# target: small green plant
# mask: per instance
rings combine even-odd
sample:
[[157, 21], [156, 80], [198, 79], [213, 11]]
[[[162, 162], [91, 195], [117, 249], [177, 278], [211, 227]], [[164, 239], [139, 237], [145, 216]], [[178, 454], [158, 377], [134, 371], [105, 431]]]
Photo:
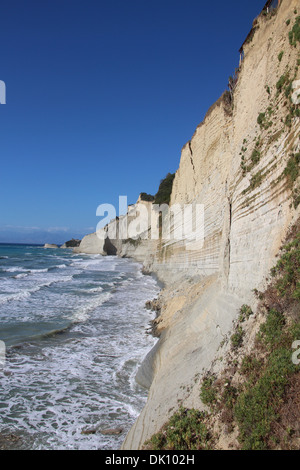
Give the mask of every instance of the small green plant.
[[259, 137], [256, 139], [256, 142], [255, 147], [257, 148], [261, 147], [262, 143], [261, 138], [261, 136], [257, 136]]
[[262, 171], [260, 171], [258, 172], [252, 176], [250, 183], [250, 189], [253, 190], [260, 186], [261, 182], [262, 184], [263, 176]]
[[217, 397], [217, 390], [215, 386], [214, 387], [215, 377], [214, 375], [208, 375], [204, 378], [201, 386], [200, 397], [203, 403], [204, 404], [209, 406], [213, 405], [216, 401]]
[[[292, 29], [289, 34], [289, 39], [290, 45], [296, 47], [298, 41], [299, 43], [300, 41], [300, 16], [296, 17], [295, 23]], [[296, 12], [295, 14], [297, 14]]]
[[130, 238], [126, 240], [128, 241], [127, 242], [131, 244], [132, 246], [136, 247], [140, 245], [141, 243], [141, 238], [134, 239]]
[[244, 334], [245, 334], [241, 326], [238, 326], [235, 333], [231, 336], [231, 343], [234, 349], [235, 349], [239, 348], [242, 344], [243, 342]]
[[289, 298], [290, 299], [300, 300], [300, 233], [298, 233], [293, 241], [283, 247], [283, 253], [276, 265], [271, 271], [271, 275], [278, 278], [275, 285], [280, 296]]
[[286, 83], [288, 79], [288, 74], [284, 74], [286, 75], [282, 75], [276, 84], [277, 91], [280, 92], [282, 91], [283, 87]]
[[244, 145], [248, 144], [247, 143], [247, 139], [244, 139], [243, 141], [243, 145], [241, 149], [240, 156], [241, 154], [241, 167], [243, 171], [243, 174], [245, 174], [247, 170], [247, 167], [245, 163], [245, 155], [248, 149]]
[[243, 160], [245, 159], [242, 157], [241, 167], [243, 174], [244, 177], [247, 171], [247, 167]]
[[260, 113], [257, 119], [257, 123], [262, 127], [264, 124], [266, 117], [265, 113]]
[[279, 312], [272, 308], [268, 314], [266, 321], [260, 328], [258, 339], [263, 342], [267, 346], [273, 348], [279, 343], [283, 332], [283, 328], [285, 324], [285, 319], [282, 313]]
[[293, 191], [292, 195], [294, 208], [295, 208], [296, 210], [300, 203], [300, 185], [299, 184]]
[[[259, 171], [251, 177], [250, 183], [248, 187], [248, 188], [242, 191], [242, 194], [245, 195], [249, 192], [253, 191], [254, 190], [260, 186], [264, 178], [264, 177], [267, 173], [267, 172], [263, 174], [263, 171], [261, 170]], [[244, 166], [244, 174], [252, 169], [254, 165], [253, 164], [251, 165], [247, 166], [249, 167]]]
[[261, 157], [261, 152], [256, 149], [254, 149], [251, 155], [251, 160], [254, 165], [255, 165], [260, 161]]
[[287, 165], [284, 171], [284, 175], [287, 177], [288, 181], [292, 184], [296, 181], [299, 175], [299, 173], [300, 153], [296, 153], [298, 154], [291, 154], [291, 155], [287, 163]]
[[[273, 125], [273, 123], [272, 121], [268, 121], [267, 118], [266, 113], [260, 113], [257, 119], [257, 123], [259, 124], [261, 129], [267, 129]], [[270, 117], [273, 113], [273, 111], [271, 107], [269, 107], [267, 111], [268, 111], [268, 116]]]
[[292, 119], [293, 117], [291, 113], [290, 113], [288, 114], [287, 115], [285, 121], [286, 122], [284, 122], [287, 127], [291, 128], [292, 126]]
[[278, 56], [279, 63], [280, 61], [281, 63], [284, 53], [284, 51], [281, 51]]
[[278, 141], [278, 140], [284, 131], [283, 129], [279, 129], [279, 130], [270, 136], [268, 141], [269, 145], [274, 143], [274, 142]]
[[248, 320], [253, 313], [253, 312], [250, 306], [246, 305], [243, 305], [240, 309], [239, 322], [245, 322], [243, 321]]
[[293, 87], [293, 81], [289, 81], [286, 85], [284, 89], [285, 95], [286, 98], [290, 98], [292, 93]]
[[286, 22], [286, 25], [289, 26], [291, 21], [289, 18]]
[[263, 300], [264, 295], [262, 291], [261, 293], [258, 289], [254, 288], [256, 289], [253, 289], [253, 292], [256, 298], [260, 300]]

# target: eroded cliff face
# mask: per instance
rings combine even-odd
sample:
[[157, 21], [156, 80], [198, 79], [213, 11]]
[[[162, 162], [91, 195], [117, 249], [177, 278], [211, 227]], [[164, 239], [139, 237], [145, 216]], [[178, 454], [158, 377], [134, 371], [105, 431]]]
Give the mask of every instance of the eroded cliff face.
[[124, 442], [123, 449], [137, 449], [161, 427], [180, 404], [201, 409], [198, 379], [210, 366], [224, 337], [229, 333], [240, 306], [246, 303], [255, 308], [254, 289], [262, 290], [281, 244], [290, 226], [299, 216], [299, 185], [298, 170], [293, 172], [293, 165], [298, 167], [298, 159], [294, 157], [300, 152], [300, 123], [297, 97], [300, 93], [299, 50], [300, 43], [294, 44], [290, 33], [297, 17], [298, 0], [282, 0], [275, 14], [261, 15], [257, 18], [256, 29], [253, 39], [244, 45], [244, 59], [240, 67], [237, 83], [230, 101], [228, 93], [222, 96], [209, 111], [189, 142], [183, 147], [180, 165], [175, 177], [170, 204], [204, 204], [204, 244], [187, 240], [151, 241], [146, 240], [114, 242], [118, 255], [134, 257], [143, 262], [146, 271], [155, 272], [166, 285], [160, 297], [161, 312], [156, 324], [160, 339], [154, 351], [149, 354], [140, 377], [148, 374], [152, 381], [146, 406]]
[[[263, 16], [258, 17], [258, 28], [252, 41], [244, 47], [245, 54], [234, 93], [232, 116], [224, 100], [219, 100], [196, 130], [191, 140], [183, 147], [180, 165], [175, 177], [170, 204], [196, 202], [205, 206], [205, 243], [202, 249], [188, 249], [180, 243], [166, 244], [155, 260], [155, 269], [163, 271], [165, 262], [168, 270], [183, 269], [191, 274], [207, 275], [216, 274], [222, 279], [224, 289], [248, 301], [251, 290], [261, 283], [272, 264], [285, 233], [294, 216], [294, 212], [291, 208], [291, 188], [286, 178], [279, 179], [285, 168], [291, 153], [299, 150], [299, 118], [295, 117], [290, 128], [284, 123], [289, 113], [289, 99], [283, 90], [279, 94], [277, 85], [281, 77], [289, 72], [289, 80], [299, 81], [300, 75], [296, 69], [299, 56], [299, 48], [292, 47], [289, 42], [289, 32], [295, 20], [294, 10], [299, 5], [297, 1], [283, 1], [276, 15], [270, 18]], [[265, 114], [263, 128], [257, 123], [260, 112]], [[258, 162], [253, 165], [251, 157], [256, 150]], [[242, 162], [252, 169], [243, 172]], [[277, 57], [283, 52], [281, 62]], [[290, 25], [286, 24], [287, 19], [291, 21]]]

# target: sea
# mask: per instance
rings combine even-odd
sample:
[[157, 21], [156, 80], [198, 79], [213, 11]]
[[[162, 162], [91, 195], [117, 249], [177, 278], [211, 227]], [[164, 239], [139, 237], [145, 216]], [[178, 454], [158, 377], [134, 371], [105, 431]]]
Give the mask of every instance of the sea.
[[3, 355], [0, 365], [0, 448], [18, 449], [35, 450], [118, 450], [128, 431], [140, 413], [147, 399], [147, 391], [136, 383], [135, 376], [144, 358], [157, 341], [151, 334], [150, 322], [155, 318], [155, 313], [146, 309], [145, 303], [158, 295], [160, 287], [154, 277], [142, 274], [141, 265], [132, 260], [109, 256], [76, 254], [70, 249], [46, 249], [41, 246], [0, 244], [0, 343]]

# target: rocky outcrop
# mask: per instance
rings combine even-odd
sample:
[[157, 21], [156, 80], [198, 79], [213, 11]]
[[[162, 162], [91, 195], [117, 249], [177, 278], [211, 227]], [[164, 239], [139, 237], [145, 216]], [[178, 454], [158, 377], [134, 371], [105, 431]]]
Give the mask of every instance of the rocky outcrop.
[[[155, 327], [160, 337], [154, 351], [150, 352], [137, 376], [140, 383], [150, 388], [147, 404], [125, 440], [122, 449], [138, 449], [178, 408], [180, 404], [189, 407], [203, 408], [199, 395], [198, 377], [206, 371], [215, 358], [222, 339], [228, 334], [242, 304], [248, 303], [254, 310], [257, 302], [253, 289], [264, 290], [267, 276], [290, 226], [299, 217], [299, 154], [300, 110], [295, 98], [295, 89], [300, 78], [299, 65], [299, 45], [294, 46], [290, 32], [295, 23], [298, 0], [282, 0], [275, 14], [264, 14], [257, 17], [255, 33], [243, 46], [244, 57], [232, 95], [225, 93], [209, 111], [189, 142], [183, 147], [179, 169], [175, 175], [170, 205], [199, 204], [204, 206], [204, 243], [194, 240], [172, 238], [178, 227], [171, 222], [171, 239], [150, 240], [142, 236], [136, 239], [114, 240], [109, 238], [118, 255], [132, 257], [143, 262], [145, 272], [155, 272], [165, 285], [159, 300], [161, 308]], [[93, 233], [81, 242], [79, 249], [105, 254], [104, 243], [99, 243]], [[195, 213], [190, 217], [195, 221]]]
[[151, 213], [152, 202], [142, 200], [140, 195], [136, 204], [128, 206], [127, 214], [113, 220], [108, 224], [94, 233], [85, 236], [80, 243], [73, 251], [77, 253], [100, 254], [104, 256], [109, 255], [118, 255], [122, 257], [132, 257], [141, 262], [152, 259], [151, 252], [151, 248], [156, 249], [157, 241], [152, 241], [148, 233], [151, 227], [150, 215], [143, 219], [143, 225], [139, 228], [139, 218], [141, 212], [146, 211], [146, 214]]
[[54, 244], [47, 244], [47, 242], [44, 246], [44, 248], [49, 249], [47, 248], [51, 249], [54, 249], [58, 248], [58, 245]]
[[81, 240], [77, 239], [72, 239], [66, 242], [62, 245], [59, 247], [63, 249], [70, 248], [74, 248], [79, 247], [79, 246], [81, 242]]
[[79, 253], [93, 254], [97, 254], [106, 255], [106, 253], [104, 250], [104, 237], [100, 236], [105, 234], [102, 230], [101, 232], [89, 234], [84, 237], [78, 247], [74, 248], [74, 252]]

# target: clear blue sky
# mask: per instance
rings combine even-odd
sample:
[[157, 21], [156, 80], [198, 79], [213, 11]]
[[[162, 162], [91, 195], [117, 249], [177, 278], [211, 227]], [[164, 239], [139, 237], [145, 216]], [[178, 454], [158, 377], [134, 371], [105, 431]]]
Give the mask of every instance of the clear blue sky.
[[0, 185], [0, 241], [42, 241], [49, 232], [48, 241], [57, 242], [95, 230], [97, 222], [96, 209], [100, 203], [118, 204], [118, 195], [128, 195], [128, 203], [134, 203], [140, 192], [156, 193], [160, 181], [167, 173], [177, 171], [182, 146], [189, 140], [208, 109], [227, 87], [228, 78], [238, 65], [240, 47], [251, 27], [254, 17], [258, 15], [265, 4], [264, 0], [245, 2], [239, 0], [207, 2], [196, 0], [12, 0], [1, 3], [0, 32], [1, 55], [0, 76], [7, 86], [7, 105], [0, 105], [0, 150], [1, 162]]

